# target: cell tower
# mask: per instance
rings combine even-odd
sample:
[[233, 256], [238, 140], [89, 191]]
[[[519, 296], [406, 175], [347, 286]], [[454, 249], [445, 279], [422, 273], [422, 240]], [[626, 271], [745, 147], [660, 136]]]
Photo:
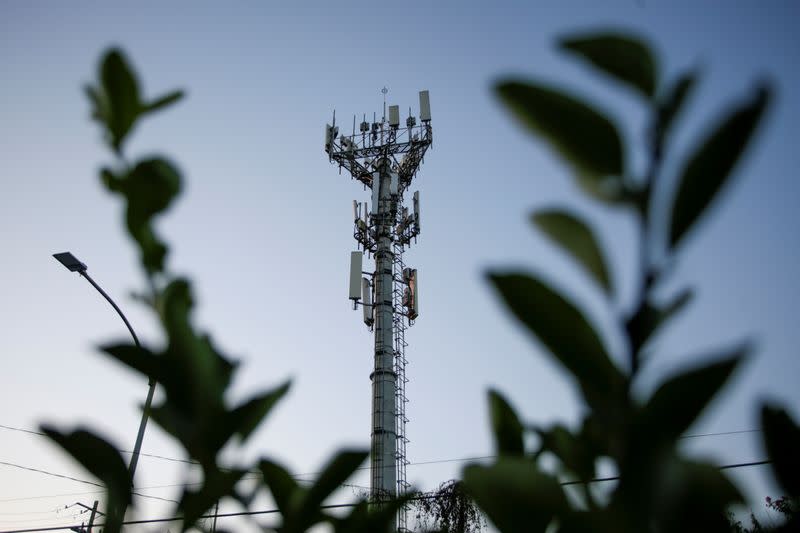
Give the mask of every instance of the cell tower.
[[[404, 128], [400, 126], [399, 106], [389, 106], [387, 118], [385, 96], [388, 91], [384, 87], [384, 114], [380, 121], [368, 122], [364, 116], [357, 130], [354, 116], [352, 135], [340, 135], [334, 116], [332, 125], [325, 125], [325, 148], [330, 160], [371, 190], [371, 203], [353, 200], [354, 235], [360, 250], [351, 253], [350, 287], [349, 296], [355, 309], [361, 304], [365, 324], [374, 334], [374, 369], [370, 376], [372, 383], [371, 476], [371, 501], [376, 502], [405, 493], [408, 488], [406, 477], [406, 402], [406, 327], [413, 324], [419, 313], [418, 275], [416, 269], [407, 268], [403, 259], [404, 251], [420, 234], [420, 213], [419, 192], [414, 192], [411, 210], [404, 205], [404, 197], [432, 141], [429, 94], [427, 90], [419, 93], [419, 126], [410, 109]], [[374, 272], [363, 272], [364, 253], [374, 258]], [[405, 512], [398, 515], [398, 532], [407, 530]]]

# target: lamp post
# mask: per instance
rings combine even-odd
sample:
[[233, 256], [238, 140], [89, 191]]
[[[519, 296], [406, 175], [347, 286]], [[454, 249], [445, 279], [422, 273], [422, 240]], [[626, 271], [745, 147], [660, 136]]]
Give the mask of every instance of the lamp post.
[[[105, 291], [88, 275], [87, 271], [88, 267], [69, 252], [52, 254], [57, 260], [69, 270], [73, 272], [77, 272], [89, 282], [108, 302], [115, 310], [122, 319], [130, 332], [136, 346], [140, 348], [140, 343], [137, 336], [129, 322], [121, 310]], [[153, 397], [156, 383], [152, 378], [149, 378], [149, 388], [132, 456], [129, 465], [129, 471], [132, 484], [136, 469]]]

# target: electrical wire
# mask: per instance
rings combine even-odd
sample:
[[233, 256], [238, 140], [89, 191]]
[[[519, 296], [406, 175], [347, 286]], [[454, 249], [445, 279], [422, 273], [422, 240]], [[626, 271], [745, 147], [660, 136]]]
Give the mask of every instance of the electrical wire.
[[[0, 465], [13, 467], [24, 470], [59, 478], [90, 485], [105, 488], [103, 484], [82, 479], [35, 468], [17, 464], [3, 461], [0, 461]], [[175, 500], [170, 499], [144, 494], [135, 491], [131, 493], [141, 497], [165, 501], [172, 503], [179, 503]], [[0, 500], [3, 501], [11, 501], [9, 500]]]
[[[281, 512], [277, 509], [267, 509], [268, 510], [232, 512], [234, 513], [218, 513], [201, 516], [197, 519], [227, 518], [241, 516], [250, 516], [270, 514], [275, 514]], [[49, 531], [56, 531], [80, 527], [79, 525], [73, 525], [71, 526], [63, 526], [40, 528], [23, 529], [0, 531], [0, 533], [35, 533]], [[122, 525], [136, 525], [169, 522], [182, 520], [182, 517], [174, 517], [140, 520], [124, 521]], [[716, 467], [721, 470], [755, 466], [760, 466], [772, 463], [772, 460], [757, 461], [724, 465]], [[609, 476], [611, 477], [597, 478], [586, 481], [573, 480], [560, 482], [560, 486], [566, 486], [578, 484], [612, 481], [618, 480], [619, 476]], [[357, 503], [344, 503], [340, 504], [321, 505], [320, 508], [326, 510], [330, 509], [354, 507]], [[411, 501], [435, 498], [435, 495], [421, 495], [416, 497], [410, 498]], [[103, 528], [106, 524], [98, 524], [93, 527]]]
[[[495, 455], [455, 458], [449, 458], [434, 460], [411, 462], [407, 466], [413, 466], [444, 463], [473, 461], [478, 460], [492, 459], [498, 457]], [[684, 439], [742, 434], [753, 433], [760, 433], [761, 429], [748, 429], [741, 430], [682, 435], [678, 439]], [[141, 456], [168, 461], [199, 465], [196, 461], [185, 459], [175, 458], [156, 454], [140, 453]], [[43, 433], [32, 430], [0, 424], [0, 429], [15, 431], [41, 436], [47, 436]], [[295, 474], [291, 476], [296, 478], [319, 475], [321, 472], [309, 472], [311, 473]], [[117, 449], [118, 452], [132, 455], [132, 451]], [[371, 467], [360, 467], [359, 470], [365, 470]], [[257, 475], [258, 472], [251, 472]]]

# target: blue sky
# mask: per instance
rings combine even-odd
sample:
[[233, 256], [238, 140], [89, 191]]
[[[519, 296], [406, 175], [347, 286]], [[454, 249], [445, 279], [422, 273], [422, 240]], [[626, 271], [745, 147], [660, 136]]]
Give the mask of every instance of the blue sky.
[[[121, 45], [139, 71], [146, 94], [153, 96], [177, 87], [187, 89], [187, 99], [136, 129], [128, 155], [167, 153], [185, 173], [187, 190], [158, 227], [172, 244], [170, 267], [195, 278], [199, 305], [195, 317], [230, 354], [243, 360], [234, 395], [243, 395], [294, 378], [292, 392], [244, 452], [247, 458], [265, 454], [284, 460], [296, 473], [313, 472], [339, 445], [369, 445], [371, 338], [346, 300], [349, 251], [353, 249], [351, 203], [369, 195], [328, 162], [323, 151], [323, 127], [334, 109], [345, 128], [354, 114], [381, 112], [383, 86], [389, 87], [388, 103], [417, 109], [417, 90], [430, 89], [435, 141], [413, 186], [421, 191], [424, 224], [420, 241], [406, 253], [406, 262], [420, 270], [422, 316], [408, 332], [409, 457], [413, 464], [491, 454], [484, 397], [488, 385], [503, 389], [528, 421], [576, 420], [580, 409], [573, 386], [501, 307], [482, 276], [488, 267], [523, 267], [543, 273], [585, 307], [612, 347], [620, 346], [601, 297], [581, 273], [525, 222], [532, 208], [573, 205], [601, 228], [601, 240], [612, 251], [615, 280], [621, 290], [613, 308], [625, 308], [631, 297], [634, 234], [629, 216], [592, 205], [578, 195], [565, 166], [515, 124], [492, 96], [492, 82], [511, 75], [555, 82], [593, 99], [615, 116], [628, 141], [637, 141], [645, 127], [643, 110], [625, 89], [610, 84], [554, 49], [555, 37], [578, 30], [610, 27], [631, 29], [648, 36], [658, 50], [667, 80], [688, 67], [701, 67], [702, 82], [677, 133], [671, 160], [680, 162], [707, 123], [766, 75], [778, 94], [759, 135], [713, 215], [692, 238], [675, 270], [673, 286], [693, 285], [699, 292], [691, 310], [662, 336], [643, 376], [642, 393], [651, 390], [657, 379], [719, 346], [752, 337], [758, 348], [729, 389], [692, 431], [698, 434], [756, 429], [756, 400], [778, 398], [798, 413], [796, 330], [797, 215], [800, 186], [796, 180], [800, 82], [793, 61], [799, 47], [794, 25], [800, 9], [794, 2], [667, 2], [623, 0], [603, 2], [410, 2], [388, 6], [376, 2], [210, 3], [0, 2], [0, 181], [0, 222], [3, 252], [0, 351], [3, 355], [1, 425], [33, 429], [41, 422], [97, 426], [123, 449], [131, 449], [147, 384], [99, 355], [94, 346], [126, 337], [123, 323], [86, 283], [62, 269], [49, 254], [71, 249], [121, 305], [143, 340], [159, 342], [154, 320], [127, 295], [142, 285], [133, 247], [122, 230], [120, 205], [100, 188], [96, 169], [109, 159], [89, 118], [82, 85], [93, 79], [100, 52], [110, 45]], [[0, 464], [0, 529], [70, 523], [70, 511], [54, 514], [55, 507], [93, 500], [92, 486]], [[87, 479], [87, 475], [38, 436], [0, 428], [0, 461]], [[691, 439], [690, 448], [723, 464], [763, 458], [757, 432]], [[146, 494], [170, 499], [183, 475], [178, 463], [143, 457], [136, 482]], [[409, 479], [423, 489], [457, 476], [462, 464], [452, 461], [409, 466]], [[763, 468], [735, 472], [755, 499], [775, 493]], [[176, 458], [180, 454], [154, 425], [145, 438], [144, 452]], [[170, 505], [144, 498], [141, 516], [164, 515]], [[640, 166], [642, 153], [632, 152], [631, 164]]]

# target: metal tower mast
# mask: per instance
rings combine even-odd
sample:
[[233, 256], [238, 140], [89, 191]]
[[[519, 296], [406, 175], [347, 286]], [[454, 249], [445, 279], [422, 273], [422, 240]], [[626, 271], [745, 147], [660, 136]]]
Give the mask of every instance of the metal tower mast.
[[[380, 121], [367, 122], [364, 115], [357, 133], [355, 116], [351, 135], [340, 135], [334, 118], [332, 125], [326, 125], [325, 150], [332, 161], [372, 191], [371, 204], [354, 201], [354, 236], [361, 250], [351, 253], [350, 295], [354, 309], [362, 304], [364, 321], [374, 333], [374, 368], [372, 374], [371, 499], [375, 502], [404, 493], [408, 487], [406, 479], [406, 419], [405, 330], [418, 316], [418, 278], [416, 269], [406, 268], [402, 253], [420, 233], [419, 192], [414, 192], [412, 210], [404, 206], [404, 197], [432, 141], [432, 133], [428, 90], [420, 93], [419, 125], [410, 110], [404, 128], [400, 126], [399, 106], [390, 106]], [[363, 255], [374, 256], [375, 267], [373, 272], [362, 272]], [[405, 512], [398, 517], [398, 530], [406, 530]]]

